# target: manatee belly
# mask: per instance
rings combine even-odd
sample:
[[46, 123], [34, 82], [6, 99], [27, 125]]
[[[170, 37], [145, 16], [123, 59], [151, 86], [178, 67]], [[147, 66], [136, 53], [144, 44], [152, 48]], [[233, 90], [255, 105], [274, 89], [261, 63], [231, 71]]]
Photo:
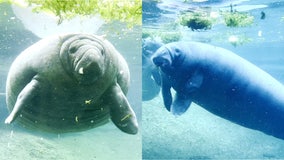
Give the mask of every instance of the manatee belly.
[[[45, 131], [58, 133], [67, 132], [87, 130], [104, 124], [108, 122], [110, 117], [109, 114], [109, 108], [104, 106], [102, 103], [95, 103], [94, 100], [81, 98], [81, 97], [76, 99], [72, 98], [67, 98], [66, 93], [64, 97], [60, 96], [48, 95], [50, 96], [45, 95], [44, 97], [40, 96], [36, 96], [32, 102], [32, 104], [26, 104], [26, 107], [22, 110], [20, 115], [17, 120], [19, 124], [26, 128], [43, 130]], [[13, 101], [15, 104], [15, 98], [12, 98], [9, 105], [13, 106]], [[16, 97], [15, 95], [10, 97]]]

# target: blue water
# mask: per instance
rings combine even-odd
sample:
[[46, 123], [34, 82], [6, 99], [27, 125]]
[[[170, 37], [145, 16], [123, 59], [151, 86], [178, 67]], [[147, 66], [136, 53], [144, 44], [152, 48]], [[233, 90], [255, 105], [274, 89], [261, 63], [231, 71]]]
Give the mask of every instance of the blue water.
[[[175, 1], [165, 0], [159, 3], [145, 1], [144, 6], [149, 7], [144, 9], [143, 30], [150, 30], [156, 33], [181, 33], [183, 40], [198, 41], [225, 48], [232, 51], [253, 63], [270, 74], [284, 84], [284, 23], [283, 19], [284, 1], [263, 0], [259, 1], [224, 1], [220, 0], [197, 3], [183, 3], [183, 1]], [[192, 104], [186, 113], [177, 117], [170, 114], [163, 106], [162, 96], [160, 95], [150, 101], [144, 101], [142, 105], [143, 109], [142, 115], [143, 131], [142, 137], [143, 143], [143, 159], [284, 159], [284, 140], [278, 139], [258, 131], [252, 130], [238, 125], [212, 114], [196, 104]], [[255, 17], [253, 25], [248, 27], [230, 28], [221, 23], [213, 25], [211, 30], [201, 31], [193, 31], [189, 28], [180, 26], [169, 28], [176, 20], [180, 12], [195, 8], [208, 6], [212, 11], [225, 10], [229, 10], [232, 2], [236, 10], [248, 12]], [[242, 37], [248, 40], [243, 43], [238, 45], [234, 45], [228, 40], [231, 35]], [[261, 19], [261, 11], [265, 12], [266, 16], [265, 19]]]
[[[141, 129], [137, 135], [129, 135], [120, 131], [111, 121], [107, 124], [87, 131], [62, 134], [54, 134], [24, 129], [19, 126], [14, 124], [10, 125], [5, 125], [3, 120], [8, 116], [8, 112], [5, 101], [5, 87], [8, 70], [12, 62], [19, 53], [40, 39], [42, 35], [47, 36], [60, 33], [71, 30], [74, 32], [82, 32], [101, 35], [106, 35], [106, 39], [108, 39], [125, 58], [129, 66], [131, 77], [131, 83], [127, 97], [138, 119], [138, 122], [141, 127], [141, 46], [141, 27], [128, 28], [125, 24], [115, 23], [99, 26], [103, 22], [81, 18], [83, 19], [75, 22], [71, 21], [65, 22], [60, 26], [57, 26], [55, 20], [53, 25], [47, 15], [37, 17], [33, 17], [37, 13], [31, 13], [20, 8], [21, 15], [25, 15], [21, 21], [11, 10], [11, 6], [0, 3], [0, 89], [0, 159], [15, 160], [23, 159], [36, 160], [40, 159], [53, 160], [73, 160], [84, 159], [88, 160], [109, 159], [141, 159]], [[89, 23], [93, 28], [85, 24]]]

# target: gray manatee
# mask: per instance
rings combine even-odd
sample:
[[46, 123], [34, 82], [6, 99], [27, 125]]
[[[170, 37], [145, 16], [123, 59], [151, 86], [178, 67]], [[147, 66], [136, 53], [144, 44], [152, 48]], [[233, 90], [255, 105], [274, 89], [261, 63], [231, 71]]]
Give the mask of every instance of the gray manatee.
[[135, 114], [132, 109], [126, 97], [130, 80], [129, 70], [126, 62], [114, 46], [103, 37], [86, 34], [66, 34], [53, 36], [42, 40], [29, 47], [20, 54], [13, 63], [8, 74], [6, 86], [6, 99], [10, 115], [6, 118], [5, 123], [9, 124], [16, 121], [24, 127], [58, 133], [86, 130], [105, 124], [111, 119], [116, 126], [124, 132], [135, 135], [138, 131], [138, 126]]
[[[196, 103], [212, 113], [242, 126], [258, 130], [278, 138], [284, 139], [284, 86], [270, 75], [251, 63], [228, 50], [218, 47], [196, 42], [174, 42], [162, 46], [152, 57], [154, 64], [160, 68], [162, 77], [162, 93], [165, 107], [175, 115], [181, 115], [187, 110], [192, 102]], [[175, 97], [172, 98], [171, 87], [176, 91]]]
[[161, 81], [158, 68], [153, 64], [151, 58], [152, 56], [158, 48], [160, 48], [163, 44], [154, 40], [150, 39], [143, 39], [142, 48], [142, 100], [145, 101], [150, 100], [154, 98], [158, 95], [160, 91], [160, 87]]

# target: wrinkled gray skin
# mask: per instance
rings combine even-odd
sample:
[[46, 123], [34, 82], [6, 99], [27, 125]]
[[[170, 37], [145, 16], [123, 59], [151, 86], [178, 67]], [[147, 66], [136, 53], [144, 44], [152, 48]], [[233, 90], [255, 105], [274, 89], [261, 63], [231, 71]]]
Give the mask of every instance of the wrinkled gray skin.
[[12, 64], [8, 76], [6, 87], [8, 108], [11, 112], [5, 121], [6, 125], [16, 121], [24, 127], [58, 133], [85, 130], [107, 123], [110, 118], [117, 127], [124, 132], [131, 134], [136, 134], [138, 130], [138, 126], [135, 114], [131, 108], [126, 97], [127, 92], [130, 80], [128, 67], [126, 62], [113, 45], [102, 37], [85, 34], [67, 34], [50, 37], [42, 40], [36, 43], [21, 53]]
[[[205, 44], [193, 42], [175, 42], [163, 46], [153, 55], [152, 59], [155, 65], [159, 67], [161, 71], [162, 81], [162, 93], [165, 107], [175, 115], [181, 115], [187, 110], [192, 102], [196, 103], [214, 114], [238, 124], [249, 128], [258, 130], [278, 138], [284, 139], [284, 86], [267, 73], [244, 59], [229, 51], [221, 48]], [[170, 88], [172, 88], [177, 92], [173, 100]]]

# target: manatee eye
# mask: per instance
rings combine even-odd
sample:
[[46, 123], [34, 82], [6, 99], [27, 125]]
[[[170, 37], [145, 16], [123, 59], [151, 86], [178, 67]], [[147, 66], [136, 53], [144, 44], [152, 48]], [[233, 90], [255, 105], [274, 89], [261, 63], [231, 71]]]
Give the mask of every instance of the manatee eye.
[[69, 48], [69, 53], [72, 54], [76, 52], [77, 50], [77, 48], [76, 47], [73, 47]]

